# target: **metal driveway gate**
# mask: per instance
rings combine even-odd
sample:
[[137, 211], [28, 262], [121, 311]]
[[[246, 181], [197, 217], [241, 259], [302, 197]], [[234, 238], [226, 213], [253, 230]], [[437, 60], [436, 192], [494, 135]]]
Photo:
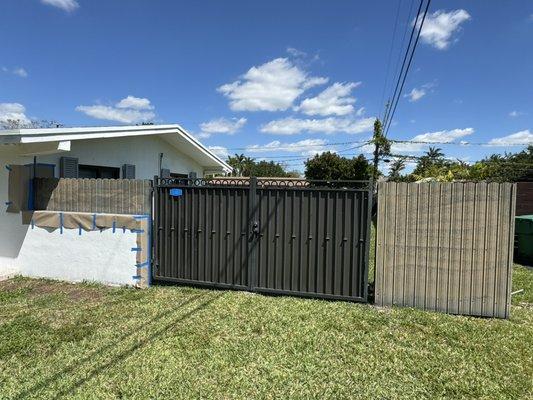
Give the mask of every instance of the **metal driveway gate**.
[[367, 301], [368, 258], [372, 196], [371, 184], [367, 181], [314, 181], [267, 179], [173, 179], [155, 178], [154, 249], [153, 280], [260, 292], [359, 301]]

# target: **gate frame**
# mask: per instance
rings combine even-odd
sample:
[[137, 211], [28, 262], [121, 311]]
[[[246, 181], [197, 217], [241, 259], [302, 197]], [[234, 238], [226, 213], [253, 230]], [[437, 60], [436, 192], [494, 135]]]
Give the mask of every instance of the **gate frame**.
[[[217, 178], [162, 178], [155, 175], [153, 183], [153, 225], [152, 256], [151, 280], [155, 283], [169, 283], [215, 289], [247, 291], [271, 295], [284, 295], [297, 297], [369, 303], [369, 269], [370, 247], [372, 231], [372, 213], [375, 185], [373, 179], [365, 180], [283, 180], [283, 178], [260, 178], [256, 177], [234, 178], [235, 184], [231, 184], [233, 177], [223, 177], [224, 184], [216, 184]], [[275, 183], [279, 187], [295, 188], [304, 190], [323, 189], [338, 191], [354, 190], [340, 185], [365, 185], [356, 191], [366, 192], [367, 200], [366, 210], [361, 206], [361, 216], [366, 215], [366, 224], [361, 223], [358, 243], [364, 243], [365, 248], [362, 259], [363, 279], [363, 292], [361, 297], [297, 291], [264, 288], [258, 287], [257, 263], [259, 241], [255, 237], [253, 224], [258, 221], [258, 210], [257, 189], [268, 187], [265, 183]], [[248, 233], [253, 238], [248, 246], [249, 256], [247, 260], [248, 285], [236, 285], [225, 283], [194, 280], [183, 278], [164, 277], [156, 276], [156, 272], [159, 268], [158, 242], [160, 227], [156, 226], [160, 192], [159, 188], [178, 188], [193, 187], [200, 188], [204, 185], [211, 188], [237, 188], [249, 190], [247, 222]], [[162, 185], [161, 180], [170, 182]], [[258, 181], [262, 181], [263, 185], [258, 185]], [[364, 231], [364, 239], [360, 239]], [[210, 181], [215, 183], [210, 185]], [[316, 184], [321, 186], [311, 186]]]

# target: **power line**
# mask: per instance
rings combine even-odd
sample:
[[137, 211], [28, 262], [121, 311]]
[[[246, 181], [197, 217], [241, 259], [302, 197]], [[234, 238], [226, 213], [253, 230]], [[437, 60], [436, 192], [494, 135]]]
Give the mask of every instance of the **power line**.
[[[283, 163], [283, 165], [287, 167], [289, 166], [293, 166], [302, 165], [303, 163], [303, 161], [301, 161], [299, 162]], [[370, 158], [365, 158], [366, 161], [372, 161], [372, 159]]]
[[358, 141], [336, 142], [317, 144], [288, 145], [272, 146], [262, 146], [250, 147], [252, 146], [244, 147], [228, 148], [225, 150], [232, 151], [245, 151], [252, 152], [260, 150], [260, 151], [277, 150], [289, 150], [297, 148], [307, 148], [320, 147], [337, 146], [357, 144], [368, 144], [370, 140]]
[[385, 116], [384, 118], [383, 125], [385, 128], [389, 119], [391, 107], [394, 104], [396, 96], [406, 63], [410, 50], [412, 41], [417, 28], [418, 21], [423, 4], [424, 0], [420, 0], [420, 2], [416, 16], [415, 22], [412, 29], [407, 47], [404, 56], [401, 69], [397, 79], [395, 87], [392, 98], [392, 102], [385, 112]]
[[[516, 165], [533, 166], [533, 162], [529, 163], [530, 162], [520, 162], [501, 160], [486, 160], [483, 159], [479, 160], [473, 161], [473, 163], [482, 162], [486, 164], [501, 165], [505, 164], [512, 165]], [[418, 161], [426, 156], [405, 155], [399, 154], [390, 154], [382, 158], [387, 158], [400, 159]], [[446, 157], [442, 160], [447, 161], [461, 161], [460, 159], [448, 157]]]
[[402, 0], [397, 0], [398, 2], [394, 26], [391, 40], [387, 63], [385, 79], [381, 98], [380, 105], [384, 107], [384, 102], [385, 92], [387, 87], [390, 68], [390, 66], [392, 55], [392, 51], [394, 46], [397, 28], [400, 8]]
[[451, 145], [470, 146], [474, 145], [495, 147], [506, 146], [524, 146], [533, 145], [533, 142], [525, 143], [499, 143], [497, 144], [489, 142], [467, 142], [445, 141], [426, 141], [404, 140], [399, 140], [389, 139], [390, 143], [409, 144], [428, 144]]
[[[393, 100], [394, 105], [388, 119], [386, 128], [384, 131], [384, 135], [387, 135], [391, 125], [402, 91], [410, 68], [421, 33], [427, 14], [431, 1], [432, 0], [427, 0], [427, 2], [418, 31], [409, 60], [400, 88], [395, 101]], [[417, 18], [415, 21], [413, 28], [416, 28], [417, 22], [419, 16], [417, 13]]]

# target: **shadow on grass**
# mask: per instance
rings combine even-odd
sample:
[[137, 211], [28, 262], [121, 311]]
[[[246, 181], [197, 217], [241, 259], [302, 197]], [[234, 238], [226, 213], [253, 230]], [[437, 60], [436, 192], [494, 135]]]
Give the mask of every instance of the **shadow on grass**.
[[[96, 356], [101, 355], [107, 351], [117, 346], [123, 341], [127, 339], [132, 338], [134, 334], [142, 331], [160, 319], [171, 315], [180, 309], [207, 295], [197, 295], [176, 305], [171, 309], [163, 311], [151, 318], [146, 322], [122, 335], [115, 340], [93, 351], [89, 354], [64, 368], [42, 381], [19, 393], [13, 398], [20, 399], [25, 398], [41, 390], [65, 376], [70, 374], [77, 370]], [[122, 351], [110, 360], [94, 368], [83, 377], [70, 384], [65, 388], [58, 392], [54, 397], [59, 398], [71, 393], [96, 376], [108, 368], [122, 361], [147, 344], [176, 325], [182, 322], [196, 313], [204, 309], [225, 294], [221, 293], [198, 305], [191, 310], [184, 314], [176, 317], [159, 329], [155, 331], [148, 337], [144, 338], [126, 349]]]

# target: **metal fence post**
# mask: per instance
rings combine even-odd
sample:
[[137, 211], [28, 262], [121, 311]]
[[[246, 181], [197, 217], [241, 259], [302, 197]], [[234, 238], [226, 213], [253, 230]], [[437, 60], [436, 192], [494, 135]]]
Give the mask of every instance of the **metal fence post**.
[[[370, 251], [372, 236], [372, 231], [371, 227], [372, 223], [372, 213], [374, 198], [374, 189], [377, 195], [377, 181], [371, 178], [368, 184], [367, 200], [368, 202], [367, 206], [366, 221], [365, 247], [364, 264], [363, 268], [364, 270], [364, 297], [366, 301], [370, 301], [369, 296], [369, 287], [368, 283]], [[373, 282], [375, 282], [375, 266], [373, 272]], [[375, 265], [375, 251], [374, 253], [374, 267]], [[376, 234], [377, 230], [373, 233]]]
[[248, 285], [251, 291], [258, 285], [257, 274], [257, 244], [260, 237], [259, 233], [260, 231], [259, 221], [257, 213], [257, 209], [258, 205], [257, 200], [257, 177], [254, 176], [249, 178], [249, 196], [248, 223], [250, 239], [248, 242], [250, 247], [249, 249], [248, 270]]
[[160, 188], [159, 186], [160, 184], [158, 176], [156, 174], [153, 181], [153, 192], [152, 201], [153, 205], [152, 224], [152, 239], [153, 245], [152, 260], [152, 280], [156, 279], [156, 276], [159, 271], [159, 253], [158, 249], [159, 241], [159, 223], [160, 217], [159, 202]]

